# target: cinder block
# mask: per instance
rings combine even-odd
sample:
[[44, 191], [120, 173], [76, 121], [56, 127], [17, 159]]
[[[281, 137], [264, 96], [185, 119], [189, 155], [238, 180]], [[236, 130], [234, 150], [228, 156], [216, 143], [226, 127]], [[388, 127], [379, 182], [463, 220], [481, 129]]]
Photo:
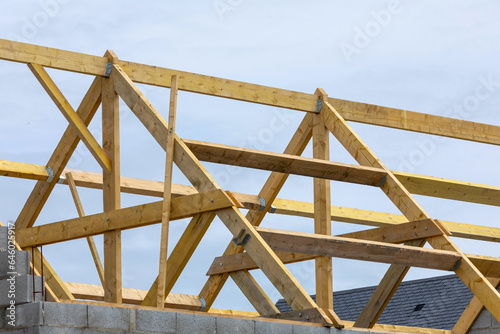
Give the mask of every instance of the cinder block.
[[[43, 324], [42, 304], [40, 301], [35, 303], [30, 303], [17, 305], [15, 309], [15, 327], [27, 327], [41, 325]], [[9, 309], [6, 310], [9, 312]]]
[[478, 317], [471, 328], [471, 329], [475, 329], [490, 328], [492, 325], [492, 316], [490, 312], [485, 309], [483, 309], [483, 310]]
[[43, 325], [62, 325], [70, 327], [88, 327], [88, 316], [87, 305], [61, 303], [49, 302], [44, 303], [44, 321]]
[[0, 280], [11, 275], [14, 273], [18, 275], [31, 275], [30, 266], [30, 252], [24, 251], [14, 250], [12, 255], [10, 251], [0, 251]]
[[255, 333], [258, 334], [264, 333], [283, 334], [287, 334], [292, 333], [293, 329], [293, 325], [288, 323], [273, 322], [261, 321], [255, 321]]
[[176, 331], [177, 313], [173, 312], [160, 311], [137, 309], [135, 315], [135, 330], [140, 331], [145, 331], [167, 333], [175, 333]]
[[130, 312], [133, 312], [135, 310], [124, 308], [92, 305], [88, 305], [88, 328], [114, 329], [125, 330], [130, 330]]
[[8, 231], [8, 227], [6, 226], [0, 226], [0, 251], [3, 250], [7, 250], [7, 243]]
[[26, 328], [24, 333], [27, 334], [83, 334], [85, 329], [68, 327], [44, 326], [36, 326], [38, 327], [34, 327]]
[[[13, 276], [7, 279], [0, 280], [0, 291], [3, 293], [0, 293], [0, 307], [5, 307], [11, 305], [11, 300], [14, 300], [15, 304], [29, 303], [31, 302], [42, 301], [42, 293], [35, 293], [35, 300], [33, 297], [33, 276], [29, 275], [24, 275], [22, 276]], [[42, 291], [42, 277], [36, 275], [34, 280], [35, 284], [35, 291]]]
[[255, 333], [255, 321], [248, 319], [229, 318], [223, 317], [216, 317], [216, 323], [217, 333], [224, 334], [222, 333], [241, 334], [251, 334]]
[[[293, 334], [330, 334], [330, 328], [316, 326], [306, 325], [295, 325], [294, 323], [293, 328]], [[351, 333], [349, 332], [349, 334], [353, 334]]]
[[186, 313], [177, 313], [177, 334], [190, 334], [195, 333], [212, 334], [216, 334], [216, 317], [212, 316], [208, 316], [196, 314]]

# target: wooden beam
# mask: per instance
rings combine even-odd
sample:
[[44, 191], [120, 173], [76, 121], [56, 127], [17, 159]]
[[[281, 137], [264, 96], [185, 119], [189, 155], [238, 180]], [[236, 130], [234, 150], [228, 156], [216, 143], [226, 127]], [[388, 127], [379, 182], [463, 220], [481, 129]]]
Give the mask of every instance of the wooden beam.
[[[467, 334], [483, 310], [484, 306], [482, 302], [475, 296], [474, 296], [462, 314], [453, 328], [452, 331], [455, 334]], [[500, 285], [500, 278], [489, 278], [490, 283], [497, 289]]]
[[[401, 215], [379, 212], [350, 208], [332, 206], [331, 210], [332, 214], [332, 220], [341, 222], [381, 227], [388, 226], [395, 226], [404, 223], [409, 221], [405, 216]], [[500, 242], [500, 228], [438, 220], [456, 237], [495, 242]], [[276, 208], [275, 213], [280, 214], [313, 218], [314, 214], [314, 208], [313, 203], [281, 199], [276, 199], [272, 204]]]
[[[390, 170], [410, 193], [428, 196], [496, 206], [500, 206], [500, 187], [442, 178], [401, 172]], [[46, 180], [49, 176], [45, 166], [0, 160], [0, 176], [14, 177], [37, 180]], [[122, 178], [122, 192], [152, 196], [163, 197], [163, 183], [158, 181], [154, 181], [132, 178]], [[78, 186], [82, 186], [91, 188], [102, 189], [102, 175], [97, 173], [77, 171], [69, 170], [73, 172]], [[195, 191], [194, 187], [185, 186], [184, 191]], [[203, 145], [203, 142], [197, 142], [197, 145]], [[60, 181], [64, 183], [64, 177]]]
[[[180, 90], [249, 102], [309, 112], [314, 112], [316, 99], [313, 94], [309, 94], [209, 76], [180, 71], [119, 60], [119, 64], [131, 79], [135, 82], [170, 88], [171, 84], [170, 79], [172, 75], [177, 75], [183, 84], [179, 88]], [[491, 144], [500, 146], [500, 127], [491, 125], [444, 117], [404, 110], [333, 98], [329, 97], [328, 102], [335, 106], [346, 120], [405, 130], [438, 135], [454, 138]], [[98, 76], [105, 74], [107, 58], [0, 39], [0, 59], [24, 63], [33, 63], [47, 67]]]
[[[215, 217], [215, 213], [209, 211], [208, 213], [198, 214], [193, 217], [180, 238], [173, 250], [167, 261], [167, 268], [168, 268], [165, 287], [165, 295], [168, 296], [184, 268], [202, 239], [211, 223]], [[158, 282], [158, 276], [141, 303], [144, 306], [154, 306], [156, 301]]]
[[183, 141], [196, 156], [199, 160], [211, 162], [273, 171], [283, 173], [301, 175], [346, 182], [376, 186], [384, 183], [386, 172], [380, 169], [340, 163], [285, 154], [274, 153], [219, 144], [214, 144], [192, 140], [188, 140], [184, 139]]
[[[331, 206], [331, 219], [335, 221], [379, 227], [394, 226], [409, 221], [402, 215], [335, 206]], [[495, 242], [500, 242], [500, 228], [447, 221], [439, 220], [455, 237]], [[0, 175], [4, 173], [14, 177], [30, 178], [42, 181], [49, 177], [47, 169], [43, 166], [0, 160]], [[158, 197], [163, 197], [164, 182], [156, 181], [125, 177], [121, 177], [121, 192]], [[279, 214], [314, 218], [314, 207], [313, 203], [276, 198], [272, 203], [274, 213]], [[65, 169], [63, 173], [71, 172], [77, 186], [95, 189], [102, 189], [102, 174], [69, 169]], [[244, 207], [250, 210], [259, 210], [261, 205], [257, 195], [234, 193], [238, 201], [242, 203]], [[197, 193], [196, 189], [191, 186], [172, 184], [172, 196], [179, 196]], [[68, 184], [67, 180], [61, 177], [59, 183]], [[394, 172], [395, 176], [399, 172]]]
[[[253, 225], [258, 227], [271, 207], [272, 204], [288, 177], [288, 174], [272, 172], [259, 193], [259, 197], [265, 201], [264, 208], [258, 211], [249, 211], [246, 216], [247, 220]], [[311, 138], [312, 134], [312, 115], [307, 114], [302, 121], [284, 151], [284, 154], [301, 155]], [[229, 276], [226, 274], [212, 275], [208, 279], [199, 295], [206, 300], [208, 309], [210, 308]], [[236, 246], [231, 241], [222, 255], [228, 255], [240, 253], [244, 250], [241, 246]]]
[[497, 206], [500, 206], [500, 187], [480, 184], [443, 178], [393, 171], [394, 174], [410, 193], [415, 194], [440, 198]]
[[164, 308], [166, 279], [167, 275], [167, 260], [168, 238], [170, 215], [173, 167], [174, 147], [174, 141], [177, 99], [177, 77], [173, 76], [171, 79], [172, 85], [170, 91], [169, 118], [168, 125], [167, 140], [165, 149], [166, 153], [166, 162], [164, 184], [164, 192], [162, 210], [161, 238], [160, 245], [159, 268], [157, 296], [157, 300], [156, 307]]
[[260, 315], [269, 315], [279, 313], [278, 309], [257, 283], [251, 274], [245, 270], [230, 273], [230, 276], [259, 314]]
[[441, 235], [442, 231], [434, 224], [432, 220], [425, 219], [417, 221], [404, 223], [396, 225], [360, 231], [340, 235], [341, 237], [384, 242], [391, 243], [397, 243], [395, 244], [406, 242], [411, 240], [420, 239]]
[[[69, 125], [63, 135], [59, 143], [47, 164], [53, 172], [54, 176], [50, 182], [38, 181], [35, 186], [23, 208], [16, 221], [16, 230], [33, 226], [40, 212], [57, 182], [66, 165], [80, 140], [76, 131], [73, 126]], [[96, 78], [92, 83], [90, 87], [77, 110], [77, 113], [87, 126], [90, 123], [101, 102], [101, 78]]]
[[272, 249], [282, 251], [309, 254], [317, 256], [338, 257], [359, 260], [376, 262], [402, 264], [410, 266], [441, 270], [451, 270], [459, 265], [460, 255], [454, 252], [429, 249], [425, 249], [403, 245], [397, 245], [388, 243], [322, 235], [308, 233], [271, 229], [259, 227], [257, 229], [259, 233]]
[[[110, 160], [110, 168], [106, 169], [103, 168], [103, 210], [105, 214], [120, 209], [121, 205], [120, 178], [120, 146], [119, 123], [119, 100], [113, 84], [112, 73], [110, 78], [103, 78], [102, 85], [102, 135], [103, 147]], [[109, 230], [104, 233], [104, 263], [105, 285], [104, 283], [105, 301], [107, 302], [121, 304], [122, 298], [121, 229]], [[108, 50], [105, 55], [111, 63], [115, 63], [119, 60], [112, 50]]]
[[[99, 301], [104, 301], [104, 291], [102, 286], [89, 284], [66, 282], [64, 282], [68, 289], [77, 299], [81, 299]], [[201, 302], [197, 296], [174, 293], [170, 293], [166, 298], [164, 307], [169, 308], [175, 308], [188, 310], [199, 311], [202, 306]], [[146, 290], [123, 288], [123, 303], [127, 304], [140, 305], [147, 292]]]
[[[331, 236], [332, 232], [331, 227], [331, 204], [330, 181], [322, 178], [313, 178], [314, 205], [314, 233], [318, 234]], [[325, 309], [333, 309], [333, 266], [331, 257], [315, 257], [316, 302], [319, 307]], [[320, 115], [315, 114], [313, 117], [313, 158], [328, 161], [330, 160], [329, 151], [329, 132], [323, 123]]]
[[[241, 213], [235, 206], [217, 211], [217, 215], [233, 234], [237, 235], [243, 228], [250, 237], [245, 247], [257, 263], [262, 264], [262, 270], [293, 308], [297, 309], [312, 308], [316, 307], [314, 302], [298, 283], [291, 274], [253, 228], [251, 224]], [[157, 141], [161, 147], [166, 147], [165, 143], [166, 133], [168, 126], [165, 121], [123, 71], [119, 66], [114, 65], [113, 69], [116, 89], [119, 94]], [[179, 137], [175, 134], [174, 162], [193, 185], [200, 191], [206, 191], [220, 188], [194, 155]], [[322, 316], [327, 317], [324, 313]]]
[[[238, 254], [216, 257], [205, 275], [214, 275], [242, 270], [252, 270], [260, 268], [258, 266], [247, 253], [238, 253]], [[466, 254], [477, 268], [485, 275], [490, 274], [494, 277], [500, 278], [500, 258], [492, 257]], [[298, 262], [311, 260], [317, 257], [318, 255], [276, 250], [276, 254], [284, 264], [294, 263]], [[275, 244], [270, 244], [271, 248], [275, 248]], [[345, 257], [341, 254], [333, 257]]]
[[[93, 258], [96, 269], [100, 280], [102, 285], [104, 286], [104, 269], [99, 256], [93, 237], [89, 235], [86, 239]], [[79, 217], [84, 217], [85, 213], [82, 204], [71, 172], [65, 174], [72, 196], [76, 206]]]
[[103, 169], [111, 170], [111, 164], [110, 159], [90, 132], [84, 122], [71, 106], [57, 86], [50, 77], [43, 67], [43, 66], [35, 64], [28, 64], [28, 66], [47, 93], [51, 98], [71, 126], [73, 126], [80, 138]]
[[[22, 247], [51, 244], [99, 234], [118, 229], [123, 230], [136, 227], [145, 226], [161, 222], [161, 215], [162, 201], [150, 203], [87, 216], [33, 227], [18, 231], [16, 239]], [[199, 213], [223, 209], [234, 205], [230, 198], [222, 190], [215, 190], [197, 194], [178, 197], [172, 199], [171, 212], [171, 221], [193, 216]]]

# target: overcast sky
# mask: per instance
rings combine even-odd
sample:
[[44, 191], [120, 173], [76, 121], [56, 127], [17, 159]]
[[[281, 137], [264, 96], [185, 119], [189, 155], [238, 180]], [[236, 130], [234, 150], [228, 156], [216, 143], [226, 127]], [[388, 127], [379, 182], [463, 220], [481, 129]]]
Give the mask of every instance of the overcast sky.
[[[102, 56], [108, 48], [113, 50], [120, 59], [310, 93], [320, 86], [332, 97], [499, 125], [500, 71], [498, 64], [500, 53], [500, 3], [493, 1], [262, 1], [236, 0], [170, 1], [90, 1], [59, 0], [23, 1], [2, 1], [0, 16], [0, 38]], [[350, 124], [390, 169], [500, 186], [500, 149], [494, 146], [359, 124]], [[304, 115], [300, 112], [179, 92], [176, 130], [180, 137], [282, 152]], [[25, 64], [0, 61], [0, 159], [45, 165], [68, 124]], [[127, 107], [121, 102], [121, 135], [122, 175], [163, 181], [165, 154]], [[123, 231], [123, 283], [126, 288], [148, 289], [158, 272], [159, 226]], [[205, 274], [214, 257], [222, 254], [231, 236], [222, 222], [215, 220], [172, 292], [198, 294], [206, 280]], [[64, 281], [96, 284], [100, 283], [84, 239], [43, 248], [47, 258]], [[424, 209], [437, 219], [499, 227], [499, 207], [415, 196]], [[399, 212], [379, 189], [332, 182], [332, 201], [334, 205], [395, 213]], [[389, 266], [334, 259], [334, 290], [340, 290], [377, 284]], [[257, 194], [270, 173], [203, 163], [225, 189]], [[0, 177], [0, 221], [15, 221], [34, 185], [33, 181]], [[68, 186], [57, 186], [36, 223], [41, 224], [77, 217]], [[48, 70], [75, 109], [92, 81], [91, 76]], [[312, 202], [312, 178], [291, 177], [278, 197]], [[228, 281], [213, 307], [253, 310], [233, 282]], [[312, 219], [270, 215], [262, 226], [313, 232]], [[307, 291], [314, 295], [313, 261], [287, 266]], [[168, 115], [169, 89], [140, 85], [144, 93], [164, 116]], [[99, 172], [99, 165], [81, 144], [67, 167]], [[454, 239], [465, 252], [499, 256], [497, 244]], [[86, 214], [102, 212], [101, 191], [79, 189]], [[331, 137], [331, 160], [351, 163], [355, 161]], [[122, 207], [155, 201], [159, 199], [123, 194]], [[170, 251], [187, 224], [188, 220], [171, 223]], [[255, 272], [255, 277], [273, 300], [281, 298], [263, 274]], [[411, 269], [406, 279], [446, 274], [438, 271]], [[334, 234], [358, 230], [363, 227], [334, 222]], [[99, 113], [89, 127], [100, 141]], [[173, 181], [188, 184], [178, 170]], [[95, 238], [102, 251], [102, 237]], [[309, 146], [304, 155], [312, 156]]]

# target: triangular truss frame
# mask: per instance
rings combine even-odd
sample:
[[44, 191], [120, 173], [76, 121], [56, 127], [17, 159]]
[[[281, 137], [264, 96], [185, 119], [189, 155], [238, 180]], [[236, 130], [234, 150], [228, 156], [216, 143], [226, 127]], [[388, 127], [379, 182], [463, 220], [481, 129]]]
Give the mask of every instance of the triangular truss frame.
[[[331, 327], [389, 328], [375, 323], [411, 266], [454, 271], [475, 296], [453, 330], [457, 333], [466, 333], [484, 306], [500, 321], [500, 293], [496, 290], [500, 276], [500, 258], [464, 254], [449, 237], [455, 236], [500, 242], [500, 230], [437, 220], [432, 218], [417, 202], [410, 192], [423, 194], [434, 186], [434, 196], [464, 200], [464, 196], [439, 193], [450, 184], [469, 193], [468, 201], [499, 206], [500, 188], [485, 186], [474, 197], [474, 184], [461, 184], [457, 181], [427, 177], [397, 172], [389, 170], [345, 121], [350, 120], [500, 145], [499, 127], [426, 115], [427, 123], [418, 122], [421, 114], [404, 111], [405, 120], [390, 119], [398, 110], [330, 98], [321, 88], [311, 95], [121, 61], [111, 50], [103, 58], [0, 39], [0, 59], [26, 63], [70, 124], [46, 166], [0, 161], [0, 175], [22, 177], [38, 180], [15, 224], [17, 245], [21, 249], [33, 249], [33, 267], [37, 274], [44, 272], [49, 299], [56, 301], [73, 301], [77, 298], [101, 300], [107, 302], [219, 312], [211, 307], [227, 279], [231, 277], [258, 312], [257, 316], [318, 323]], [[282, 154], [182, 139], [175, 133], [175, 118], [178, 90], [182, 90], [305, 111], [305, 117]], [[118, 98], [124, 101], [166, 153], [165, 183], [123, 178], [120, 173]], [[332, 279], [332, 257], [391, 263], [390, 267], [356, 322], [343, 321], [334, 313]], [[148, 291], [121, 288], [121, 230], [162, 223], [159, 275]], [[172, 294], [171, 290], [216, 215], [234, 236], [221, 257], [215, 259], [208, 272], [209, 278], [198, 296]], [[62, 282], [38, 250], [38, 246], [71, 240], [86, 237], [103, 286]], [[383, 218], [361, 218], [362, 210], [344, 209], [342, 216], [330, 201], [330, 180], [379, 186], [404, 216], [384, 214]], [[199, 161], [207, 161], [273, 171], [257, 196], [224, 191]], [[37, 226], [33, 225], [56, 183], [68, 183], [79, 214], [78, 218]], [[45, 70], [46, 67], [94, 75], [94, 80], [78, 108], [74, 110]], [[267, 213], [276, 212], [314, 217], [314, 234], [277, 230], [259, 227]], [[314, 179], [314, 203], [301, 204], [276, 198], [289, 174], [305, 175]], [[315, 259], [316, 301], [314, 301], [283, 264]], [[136, 86], [135, 82], [170, 87], [169, 123], [164, 119]], [[103, 169], [103, 175], [64, 169], [81, 139]], [[78, 195], [77, 186], [103, 188], [104, 213], [86, 217]], [[249, 272], [260, 268], [290, 305], [294, 312], [280, 313]], [[192, 216], [189, 224], [167, 260], [168, 222]], [[163, 197], [162, 201], [129, 208], [120, 208], [120, 195], [122, 191]], [[331, 133], [360, 165], [351, 165], [333, 162], [329, 158], [329, 137]], [[379, 228], [332, 237], [331, 219], [377, 226]], [[102, 148], [87, 127], [101, 104], [103, 112], [103, 141]], [[193, 186], [171, 184], [173, 162], [182, 172]], [[104, 266], [99, 257], [92, 236], [104, 233]], [[314, 158], [300, 157], [312, 137]], [[432, 128], [428, 123], [434, 120], [450, 126]], [[391, 330], [420, 331], [414, 328], [391, 326]], [[479, 134], [470, 132], [471, 128], [484, 130]], [[242, 215], [241, 208], [250, 209], [246, 215]], [[426, 242], [434, 249], [422, 248]]]

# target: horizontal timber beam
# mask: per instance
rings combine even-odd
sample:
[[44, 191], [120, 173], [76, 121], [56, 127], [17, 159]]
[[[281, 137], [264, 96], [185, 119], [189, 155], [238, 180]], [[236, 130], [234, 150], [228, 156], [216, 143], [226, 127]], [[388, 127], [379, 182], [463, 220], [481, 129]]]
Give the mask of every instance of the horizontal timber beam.
[[[422, 175], [408, 173], [397, 171], [391, 171], [396, 177], [411, 193], [428, 196], [496, 206], [500, 206], [500, 187]], [[0, 176], [16, 177], [43, 181], [47, 180], [49, 175], [45, 166], [0, 160]], [[163, 182], [146, 180], [131, 178], [122, 178], [122, 192], [153, 196], [158, 197], [163, 197]], [[102, 174], [67, 169], [65, 172], [71, 171], [75, 174], [77, 185], [91, 188], [102, 189]], [[192, 193], [196, 192], [193, 187], [187, 186], [183, 186], [183, 194]], [[203, 142], [197, 142], [197, 146], [201, 149], [205, 148]], [[183, 140], [188, 143], [193, 141], [185, 139]], [[264, 152], [273, 155], [276, 153]], [[61, 182], [65, 183], [63, 178]]]
[[[238, 254], [216, 257], [210, 267], [206, 274], [208, 276], [242, 270], [254, 270], [259, 268], [247, 253], [240, 253]], [[466, 254], [472, 262], [485, 276], [489, 275], [493, 278], [500, 277], [500, 258], [476, 255]], [[276, 254], [284, 264], [306, 261], [314, 259], [317, 255], [283, 251], [275, 250]], [[334, 257], [345, 258], [345, 256], [336, 256]], [[271, 243], [271, 248], [274, 248]]]
[[318, 159], [308, 158], [292, 155], [262, 151], [219, 144], [215, 144], [192, 140], [183, 139], [184, 142], [199, 160], [203, 161], [247, 167], [266, 170], [283, 173], [300, 175], [346, 182], [362, 184], [374, 186], [380, 186], [385, 182], [386, 172], [381, 169], [356, 165], [351, 165]]
[[276, 250], [323, 256], [345, 258], [366, 261], [387, 263], [441, 270], [451, 270], [459, 266], [461, 257], [458, 253], [454, 252], [421, 248], [417, 247], [372, 241], [368, 241], [348, 238], [320, 235], [308, 233], [280, 230], [257, 227], [259, 233], [272, 249]]
[[[174, 74], [179, 78], [180, 90], [249, 102], [309, 112], [315, 112], [316, 100], [315, 95], [242, 82], [136, 63], [118, 60], [118, 63], [129, 77], [135, 82], [169, 88], [171, 84], [170, 79]], [[345, 120], [454, 138], [479, 142], [496, 145], [500, 145], [500, 127], [496, 126], [392, 108], [333, 98], [327, 100], [336, 108]], [[24, 43], [0, 39], [0, 59], [17, 62], [38, 64], [46, 67], [92, 75], [101, 76], [106, 72], [106, 66], [107, 58]]]
[[[109, 231], [119, 229], [126, 229], [154, 224], [161, 222], [162, 201], [151, 203], [107, 212], [43, 225], [20, 230], [17, 234], [16, 239], [22, 248], [26, 247], [50, 244], [100, 234]], [[212, 190], [202, 193], [177, 197], [172, 200], [171, 209], [171, 220], [176, 220], [192, 216], [199, 213], [217, 210], [234, 206], [235, 205], [228, 195], [222, 190]]]
[[[75, 298], [80, 299], [99, 301], [104, 301], [104, 291], [102, 286], [98, 285], [86, 284], [80, 283], [64, 282], [69, 290]], [[175, 293], [171, 293], [167, 296], [164, 308], [175, 308], [198, 311], [202, 308], [202, 304], [198, 297], [194, 295], [179, 294]], [[122, 293], [123, 303], [129, 304], [140, 305], [147, 293], [146, 290], [123, 288]]]
[[[407, 222], [406, 218], [401, 215], [343, 207], [331, 206], [332, 220], [341, 222], [357, 224], [380, 227], [391, 226]], [[461, 223], [441, 220], [444, 226], [456, 237], [494, 242], [500, 242], [500, 228]], [[0, 176], [18, 177], [43, 181], [47, 180], [49, 176], [45, 166], [0, 160]], [[125, 177], [121, 177], [121, 191], [127, 193], [157, 197], [163, 197], [164, 182]], [[275, 214], [291, 215], [312, 218], [314, 217], [314, 208], [313, 203], [282, 199], [274, 199], [272, 204], [275, 208]], [[68, 171], [72, 173], [77, 186], [96, 189], [102, 189], [102, 174], [69, 169], [65, 169], [61, 175], [65, 175]], [[246, 208], [252, 210], [260, 210], [261, 204], [258, 196], [240, 193], [233, 193], [238, 201]], [[180, 196], [198, 193], [194, 187], [184, 185], [172, 184], [172, 196]], [[64, 178], [60, 178], [59, 183], [68, 184]], [[500, 187], [494, 187], [496, 192], [500, 193]]]

